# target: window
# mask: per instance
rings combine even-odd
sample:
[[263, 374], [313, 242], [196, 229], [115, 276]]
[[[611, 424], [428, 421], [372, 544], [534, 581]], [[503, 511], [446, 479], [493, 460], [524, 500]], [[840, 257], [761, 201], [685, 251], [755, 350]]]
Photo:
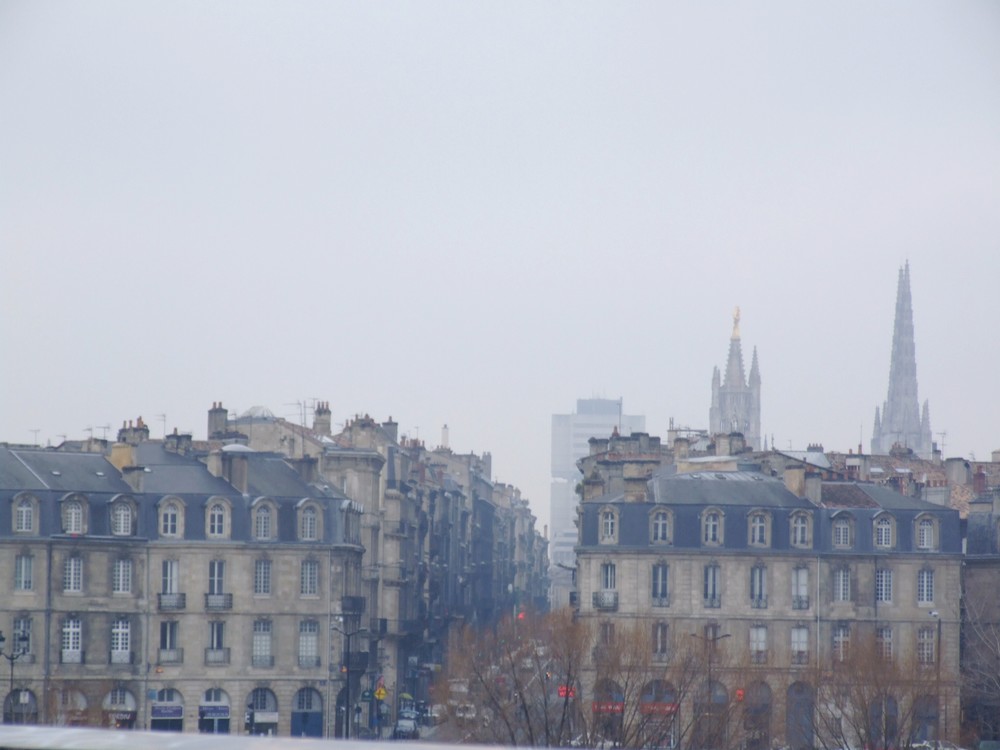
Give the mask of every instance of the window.
[[304, 560], [301, 565], [300, 578], [300, 594], [306, 596], [317, 595], [319, 586], [318, 577], [319, 568], [317, 560]]
[[850, 644], [850, 633], [849, 626], [845, 624], [835, 625], [833, 632], [833, 655], [835, 660], [839, 662], [844, 662], [849, 658]]
[[760, 513], [756, 513], [750, 517], [750, 545], [762, 546], [767, 544], [767, 519], [765, 515]]
[[922, 550], [930, 550], [935, 548], [935, 528], [934, 521], [929, 518], [923, 518], [918, 522], [917, 533], [917, 547]]
[[209, 564], [209, 589], [208, 593], [215, 595], [224, 593], [225, 579], [225, 561], [221, 560], [212, 560]]
[[224, 505], [218, 502], [211, 505], [208, 512], [208, 535], [216, 538], [225, 536], [225, 527], [226, 511]]
[[792, 663], [798, 665], [808, 664], [809, 655], [809, 637], [808, 628], [802, 625], [798, 625], [791, 628], [791, 647]]
[[652, 566], [652, 573], [651, 578], [652, 586], [651, 595], [654, 606], [667, 606], [669, 603], [669, 583], [668, 579], [669, 569], [667, 563], [657, 563]]
[[616, 514], [613, 510], [606, 509], [601, 512], [601, 535], [602, 541], [613, 541], [616, 537], [617, 525], [616, 523], [617, 519]]
[[63, 509], [63, 520], [64, 532], [68, 534], [80, 534], [84, 533], [83, 513], [83, 506], [79, 501], [73, 500], [65, 503]]
[[607, 646], [614, 645], [615, 639], [615, 625], [611, 622], [602, 622], [600, 626], [600, 640], [601, 644]]
[[930, 569], [923, 569], [918, 572], [917, 589], [917, 601], [921, 604], [932, 604], [934, 601], [934, 571]]
[[14, 589], [17, 591], [30, 591], [33, 587], [33, 558], [29, 555], [19, 555], [15, 558], [14, 581]]
[[209, 650], [221, 650], [225, 648], [225, 621], [211, 621], [209, 624]]
[[164, 508], [161, 518], [161, 535], [170, 537], [177, 536], [178, 532], [178, 527], [179, 509], [176, 503], [170, 502]]
[[263, 505], [256, 508], [254, 519], [254, 535], [257, 540], [267, 540], [272, 538], [272, 520], [271, 507]]
[[252, 656], [252, 661], [254, 666], [261, 666], [268, 667], [273, 666], [272, 647], [272, 624], [270, 620], [256, 620], [253, 625]]
[[601, 567], [601, 587], [605, 590], [614, 590], [616, 587], [616, 567], [614, 563], [603, 563]]
[[892, 571], [888, 569], [877, 569], [875, 576], [875, 597], [877, 602], [884, 603], [888, 603], [892, 602], [892, 596], [893, 580]]
[[716, 608], [721, 606], [720, 580], [720, 569], [717, 564], [712, 563], [704, 567], [704, 582], [703, 591], [704, 603], [706, 607]]
[[710, 511], [703, 516], [703, 543], [715, 545], [721, 543], [721, 514], [716, 511]]
[[918, 658], [918, 662], [923, 665], [926, 665], [935, 663], [936, 648], [935, 639], [935, 633], [933, 627], [921, 627], [918, 633], [918, 642], [917, 646]]
[[313, 541], [317, 539], [318, 533], [317, 512], [315, 508], [310, 506], [305, 508], [301, 513], [300, 534], [300, 538], [305, 541]]
[[318, 642], [319, 626], [317, 621], [313, 620], [305, 620], [300, 622], [299, 631], [299, 667], [314, 667], [319, 666], [319, 651]]
[[80, 619], [75, 617], [70, 617], [63, 621], [62, 636], [62, 661], [65, 663], [80, 663], [82, 660], [82, 623]]
[[111, 531], [114, 536], [124, 536], [131, 535], [132, 531], [132, 511], [129, 505], [125, 502], [117, 502], [112, 508], [112, 518]]
[[799, 514], [792, 517], [791, 534], [791, 542], [793, 546], [802, 547], [809, 546], [809, 522], [807, 516]]
[[792, 589], [792, 608], [798, 610], [804, 610], [809, 608], [809, 569], [804, 566], [800, 566], [793, 569], [791, 581]]
[[759, 564], [752, 567], [750, 571], [750, 592], [751, 606], [754, 608], [767, 608], [766, 568]]
[[255, 561], [254, 570], [254, 594], [259, 595], [271, 595], [271, 561], [268, 559], [259, 559]]
[[884, 661], [891, 661], [893, 658], [893, 632], [891, 627], [885, 626], [877, 627], [876, 634], [876, 640], [878, 656]]
[[132, 590], [133, 565], [131, 560], [127, 559], [119, 559], [114, 562], [112, 577], [112, 593], [117, 594], [129, 594]]
[[179, 593], [179, 561], [175, 560], [163, 560], [161, 566], [161, 593], [168, 594], [175, 594]]
[[845, 518], [839, 518], [834, 521], [833, 526], [833, 546], [840, 548], [847, 548], [851, 547], [851, 524], [849, 520]]
[[130, 622], [124, 618], [118, 618], [112, 623], [111, 636], [111, 664], [131, 663], [130, 646]]
[[892, 546], [892, 523], [889, 518], [883, 516], [878, 519], [875, 524], [875, 546], [882, 548], [888, 548]]
[[78, 593], [82, 592], [83, 584], [83, 561], [81, 557], [74, 555], [64, 559], [63, 584], [63, 588], [64, 592], [73, 593]]
[[654, 659], [660, 661], [665, 660], [669, 653], [669, 629], [667, 623], [661, 622], [653, 623], [652, 630], [652, 652]]
[[14, 618], [13, 624], [14, 642], [14, 653], [28, 654], [32, 653], [31, 633], [31, 619], [27, 617]]
[[32, 533], [34, 529], [34, 503], [30, 497], [22, 497], [18, 502], [15, 509], [14, 530], [18, 533]]
[[108, 700], [110, 705], [117, 706], [128, 706], [130, 695], [128, 689], [121, 687], [114, 687], [109, 691]]
[[834, 601], [841, 602], [848, 602], [852, 600], [851, 595], [851, 573], [849, 568], [845, 567], [834, 570]]
[[665, 544], [670, 542], [669, 525], [669, 517], [667, 512], [663, 511], [658, 511], [653, 514], [651, 522], [651, 541], [655, 543]]
[[179, 649], [178, 626], [178, 621], [162, 621], [160, 624], [160, 642], [159, 649], [170, 651]]
[[750, 627], [749, 635], [750, 647], [751, 663], [758, 664], [763, 664], [767, 662], [767, 628], [763, 625], [755, 625]]

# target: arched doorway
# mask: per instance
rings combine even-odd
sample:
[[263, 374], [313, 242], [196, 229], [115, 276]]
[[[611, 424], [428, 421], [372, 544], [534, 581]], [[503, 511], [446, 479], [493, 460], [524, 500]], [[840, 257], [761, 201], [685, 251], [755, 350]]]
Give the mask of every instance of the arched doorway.
[[670, 682], [663, 680], [652, 680], [643, 687], [639, 703], [643, 745], [647, 747], [672, 748], [676, 747], [678, 741], [679, 705], [675, 688]]
[[199, 705], [199, 721], [198, 728], [200, 733], [209, 733], [228, 734], [231, 730], [231, 710], [230, 699], [227, 693], [220, 688], [209, 688], [205, 692]]
[[254, 689], [248, 697], [247, 706], [249, 723], [248, 730], [251, 735], [266, 735], [271, 736], [276, 735], [279, 716], [277, 698], [269, 688], [259, 687]]
[[134, 729], [137, 705], [135, 697], [130, 691], [122, 687], [116, 687], [107, 693], [102, 702], [104, 726], [115, 729]]
[[696, 750], [706, 750], [726, 746], [728, 734], [728, 691], [721, 682], [713, 680], [710, 686], [703, 686], [696, 694], [694, 707], [695, 715], [691, 745]]
[[609, 679], [601, 679], [595, 684], [592, 708], [595, 729], [599, 737], [598, 741], [603, 740], [613, 744], [621, 742], [622, 724], [624, 709], [624, 692], [619, 684]]
[[56, 717], [55, 724], [65, 726], [86, 726], [88, 722], [88, 703], [84, 694], [76, 689], [67, 688], [59, 691], [57, 695], [58, 705], [56, 709]]
[[323, 706], [321, 693], [313, 688], [302, 688], [297, 693], [293, 702], [293, 709], [291, 713], [291, 737], [323, 737]]
[[772, 692], [766, 683], [759, 681], [749, 685], [746, 692], [743, 715], [746, 750], [767, 750], [770, 746], [770, 732], [772, 709]]
[[150, 708], [150, 729], [154, 731], [174, 731], [179, 732], [183, 731], [184, 704], [180, 692], [172, 688], [163, 688], [157, 692]]
[[786, 694], [786, 739], [790, 750], [805, 750], [814, 746], [814, 721], [815, 699], [814, 692], [811, 686], [802, 682], [796, 682], [789, 687]]
[[898, 704], [894, 696], [886, 696], [884, 699], [873, 701], [869, 709], [869, 735], [866, 745], [875, 750], [890, 750], [896, 747], [898, 736]]
[[33, 692], [27, 689], [17, 688], [9, 692], [4, 702], [3, 715], [3, 722], [7, 724], [38, 724], [38, 709], [37, 700]]
[[924, 742], [938, 739], [938, 700], [936, 696], [928, 695], [922, 695], [915, 698], [913, 710], [914, 738], [914, 742]]

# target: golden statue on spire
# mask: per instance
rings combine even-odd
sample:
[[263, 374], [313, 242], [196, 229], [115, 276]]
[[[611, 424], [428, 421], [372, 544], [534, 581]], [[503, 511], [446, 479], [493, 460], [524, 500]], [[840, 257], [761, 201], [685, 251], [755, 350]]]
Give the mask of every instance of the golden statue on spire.
[[736, 306], [733, 313], [733, 330], [731, 338], [734, 339], [739, 339], [740, 337], [739, 325], [740, 319], [740, 307]]

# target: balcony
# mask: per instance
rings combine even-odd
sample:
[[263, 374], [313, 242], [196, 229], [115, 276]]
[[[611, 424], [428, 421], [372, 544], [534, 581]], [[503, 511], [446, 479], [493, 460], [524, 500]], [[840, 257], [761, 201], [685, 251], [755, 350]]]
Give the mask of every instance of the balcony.
[[313, 669], [321, 666], [321, 661], [319, 655], [299, 655], [298, 660], [298, 666], [303, 669]]
[[205, 594], [205, 610], [227, 610], [232, 609], [232, 593], [220, 593], [218, 594]]
[[169, 664], [179, 664], [183, 663], [183, 648], [166, 649], [162, 648], [158, 652], [158, 664], [168, 665]]
[[81, 650], [64, 650], [61, 651], [60, 659], [60, 663], [65, 664], [85, 664], [85, 652]]
[[186, 594], [182, 593], [161, 593], [157, 595], [158, 610], [184, 610], [186, 607]]
[[766, 609], [768, 605], [768, 601], [766, 596], [760, 596], [762, 597], [751, 598], [751, 608], [758, 609]]
[[230, 662], [230, 649], [227, 647], [223, 648], [209, 648], [205, 649], [205, 665], [228, 665]]
[[711, 597], [704, 597], [704, 607], [709, 608], [716, 609], [721, 607], [721, 597], [717, 596]]
[[360, 596], [348, 596], [346, 595], [341, 597], [341, 610], [343, 615], [361, 615], [365, 610], [366, 601], [364, 597]]
[[792, 596], [792, 610], [805, 610], [809, 609], [809, 596]]
[[766, 664], [768, 660], [768, 650], [754, 650], [750, 652], [751, 659], [751, 663], [759, 665]]
[[611, 590], [593, 592], [592, 599], [593, 607], [598, 610], [605, 611], [616, 611], [618, 608], [618, 592]]
[[131, 665], [134, 661], [135, 652], [118, 650], [112, 650], [109, 655], [109, 664], [114, 665]]
[[652, 599], [652, 606], [656, 608], [662, 608], [669, 607], [670, 603], [670, 596], [667, 594], [660, 596], [654, 596]]
[[252, 666], [256, 668], [274, 668], [274, 656], [270, 654], [254, 654], [252, 657]]
[[794, 665], [805, 665], [809, 663], [809, 653], [806, 651], [793, 651], [792, 654], [791, 663]]

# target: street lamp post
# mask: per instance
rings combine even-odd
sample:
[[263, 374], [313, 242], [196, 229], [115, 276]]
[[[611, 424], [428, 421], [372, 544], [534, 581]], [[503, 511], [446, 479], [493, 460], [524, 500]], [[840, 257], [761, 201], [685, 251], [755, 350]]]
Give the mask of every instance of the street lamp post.
[[[346, 681], [345, 689], [344, 722], [344, 739], [350, 739], [350, 724], [353, 719], [351, 688], [351, 639], [358, 635], [364, 635], [367, 631], [362, 628], [352, 631], [346, 630], [331, 624], [331, 629], [344, 636], [344, 657], [343, 662]], [[345, 618], [341, 616], [335, 619], [343, 623]]]
[[6, 639], [1, 629], [0, 631], [0, 655], [9, 661], [10, 665], [10, 686], [8, 698], [10, 706], [11, 723], [15, 723], [14, 676], [14, 665], [18, 658], [25, 655], [29, 637], [23, 632], [16, 632], [13, 637], [14, 643], [9, 654], [4, 651]]
[[708, 713], [714, 716], [714, 693], [712, 679], [712, 674], [713, 656], [717, 642], [732, 635], [728, 633], [720, 634], [713, 631], [712, 635], [703, 635], [695, 633], [689, 634], [693, 637], [703, 641], [706, 645], [708, 652], [707, 663], [706, 690], [708, 705]]

